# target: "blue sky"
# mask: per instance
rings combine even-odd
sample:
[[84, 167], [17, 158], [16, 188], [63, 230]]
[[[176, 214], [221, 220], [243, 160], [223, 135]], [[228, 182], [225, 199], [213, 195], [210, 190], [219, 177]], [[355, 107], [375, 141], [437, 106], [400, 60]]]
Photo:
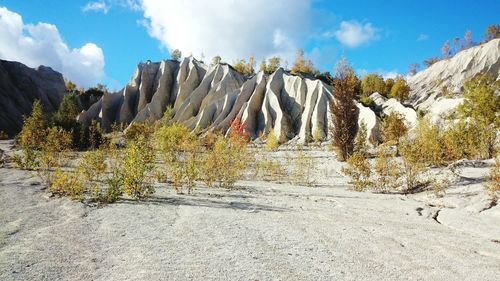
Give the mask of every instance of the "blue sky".
[[[409, 63], [420, 63], [430, 56], [439, 56], [444, 41], [463, 36], [466, 30], [471, 30], [475, 41], [481, 40], [488, 24], [500, 24], [500, 0], [466, 1], [429, 1], [351, 1], [305, 0], [246, 1], [226, 0], [155, 1], [151, 0], [99, 0], [95, 1], [79, 0], [66, 1], [60, 0], [0, 0], [0, 32], [9, 36], [0, 35], [0, 58], [20, 61], [32, 66], [43, 64], [51, 66], [85, 87], [101, 82], [113, 89], [120, 89], [128, 81], [138, 62], [148, 60], [156, 61], [169, 58], [169, 49], [180, 48], [185, 56], [191, 54], [199, 58], [203, 52], [206, 61], [218, 53], [227, 63], [253, 54], [258, 58], [280, 55], [291, 63], [295, 49], [302, 48], [321, 71], [331, 71], [335, 62], [344, 54], [359, 74], [376, 71], [384, 75], [407, 72]], [[11, 32], [21, 25], [22, 33]], [[50, 26], [38, 24], [47, 22]]]

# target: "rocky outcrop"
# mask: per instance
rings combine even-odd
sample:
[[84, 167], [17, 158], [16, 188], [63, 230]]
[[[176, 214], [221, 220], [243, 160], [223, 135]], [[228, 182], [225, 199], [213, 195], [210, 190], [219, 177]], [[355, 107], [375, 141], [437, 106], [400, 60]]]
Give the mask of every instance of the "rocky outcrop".
[[270, 75], [260, 72], [247, 80], [229, 65], [223, 64], [207, 66], [191, 57], [179, 63], [174, 61], [163, 61], [159, 63], [148, 62], [139, 64], [130, 81], [123, 90], [117, 93], [104, 95], [102, 99], [80, 114], [78, 118], [80, 122], [87, 123], [94, 119], [100, 121], [103, 128], [109, 130], [113, 123], [129, 124], [135, 122], [144, 122], [157, 120], [161, 118], [167, 106], [172, 106], [174, 113], [173, 121], [183, 123], [191, 129], [205, 132], [210, 130], [227, 133], [234, 119], [239, 117], [246, 126], [246, 130], [253, 139], [272, 130], [284, 141], [296, 138], [306, 141], [315, 133], [326, 138], [328, 125], [328, 102], [332, 97], [329, 86], [320, 81], [292, 75], [281, 69]]
[[64, 80], [62, 75], [48, 67], [41, 66], [36, 69], [30, 68], [18, 62], [13, 62], [0, 60], [0, 131], [4, 131], [12, 137], [20, 131], [23, 123], [23, 115], [29, 115], [31, 111], [33, 102], [37, 99], [41, 101], [44, 111], [48, 112], [52, 112], [56, 110], [66, 90]]
[[411, 89], [410, 102], [416, 109], [428, 110], [437, 100], [445, 98], [460, 98], [464, 83], [469, 79], [479, 74], [487, 74], [497, 79], [500, 79], [500, 39], [496, 39], [489, 42], [457, 53], [454, 57], [437, 62], [428, 68], [408, 78], [408, 83]]

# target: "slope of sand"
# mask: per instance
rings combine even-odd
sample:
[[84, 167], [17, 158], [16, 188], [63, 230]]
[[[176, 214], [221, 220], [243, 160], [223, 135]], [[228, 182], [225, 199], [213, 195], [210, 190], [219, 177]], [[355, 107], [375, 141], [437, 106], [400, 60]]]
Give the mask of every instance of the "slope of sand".
[[[426, 192], [409, 196], [346, 191], [346, 179], [338, 173], [341, 167], [327, 151], [307, 152], [318, 161], [313, 175], [318, 179], [316, 188], [257, 181], [241, 181], [234, 190], [209, 189], [199, 186], [192, 195], [178, 195], [166, 186], [157, 186], [157, 192], [153, 197], [143, 201], [122, 200], [115, 204], [102, 207], [87, 207], [64, 198], [49, 197], [39, 184], [38, 178], [28, 172], [4, 168], [0, 169], [0, 280], [322, 280], [497, 280], [500, 270], [500, 210], [498, 206], [488, 208], [481, 182], [472, 178], [485, 172], [486, 168], [465, 168], [461, 177], [442, 199]], [[284, 161], [286, 152], [277, 152], [266, 156]]]

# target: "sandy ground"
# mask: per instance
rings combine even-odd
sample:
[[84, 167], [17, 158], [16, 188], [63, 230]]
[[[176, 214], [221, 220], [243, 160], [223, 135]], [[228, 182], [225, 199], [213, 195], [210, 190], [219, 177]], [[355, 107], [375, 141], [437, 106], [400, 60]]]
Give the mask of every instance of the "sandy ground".
[[[199, 186], [192, 195], [179, 195], [166, 186], [158, 186], [154, 197], [141, 201], [122, 200], [115, 204], [102, 207], [88, 207], [65, 198], [51, 198], [32, 173], [8, 168], [0, 168], [0, 280], [338, 280], [497, 280], [500, 273], [500, 206], [491, 207], [481, 184], [486, 168], [469, 167], [463, 169], [460, 176], [442, 199], [427, 191], [410, 196], [352, 192], [346, 189], [346, 178], [339, 174], [340, 166], [328, 151], [309, 152], [318, 160], [316, 167], [317, 187], [308, 187], [259, 181], [241, 181], [234, 190], [209, 189]], [[278, 152], [267, 156], [283, 160], [287, 152]]]

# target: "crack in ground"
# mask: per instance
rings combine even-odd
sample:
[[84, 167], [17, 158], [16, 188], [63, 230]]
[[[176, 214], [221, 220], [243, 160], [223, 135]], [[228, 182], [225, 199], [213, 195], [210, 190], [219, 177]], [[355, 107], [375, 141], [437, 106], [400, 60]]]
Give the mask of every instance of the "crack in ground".
[[481, 213], [494, 207], [497, 205], [497, 200], [491, 200], [489, 205], [479, 211], [479, 213]]
[[441, 210], [440, 208], [439, 210], [438, 210], [433, 214], [432, 219], [435, 220], [438, 224], [442, 224], [441, 223], [438, 219], [439, 214]]

